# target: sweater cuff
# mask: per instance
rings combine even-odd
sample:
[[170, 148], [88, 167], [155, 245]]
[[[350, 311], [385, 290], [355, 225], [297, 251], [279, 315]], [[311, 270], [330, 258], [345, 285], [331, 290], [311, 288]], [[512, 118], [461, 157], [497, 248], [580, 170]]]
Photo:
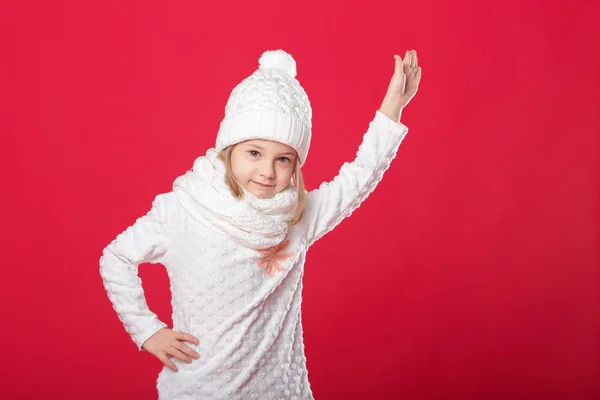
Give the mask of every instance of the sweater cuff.
[[145, 342], [156, 333], [161, 329], [165, 328], [168, 326], [160, 320], [156, 319], [155, 323], [150, 327], [146, 329], [142, 332], [136, 335], [133, 335], [133, 340], [137, 346], [139, 351], [146, 351], [142, 347]]
[[377, 130], [383, 130], [392, 132], [400, 136], [404, 136], [408, 132], [408, 128], [404, 124], [400, 122], [396, 122], [392, 120], [384, 114], [378, 110], [376, 110], [375, 117], [373, 120], [374, 126]]

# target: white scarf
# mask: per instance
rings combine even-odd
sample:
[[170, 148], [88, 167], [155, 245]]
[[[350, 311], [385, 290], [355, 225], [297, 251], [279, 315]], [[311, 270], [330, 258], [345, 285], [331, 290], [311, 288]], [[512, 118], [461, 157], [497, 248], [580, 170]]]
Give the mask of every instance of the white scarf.
[[184, 208], [194, 219], [213, 228], [222, 234], [230, 237], [236, 242], [253, 249], [264, 249], [278, 245], [286, 238], [289, 228], [288, 222], [292, 220], [297, 200], [297, 190], [290, 184], [287, 188], [271, 197], [265, 199], [257, 198], [242, 187], [244, 194], [242, 199], [235, 199], [226, 183], [226, 173], [224, 164], [218, 157], [217, 151], [211, 147], [204, 156], [198, 157], [194, 162], [192, 170], [177, 178], [173, 185], [173, 191]]

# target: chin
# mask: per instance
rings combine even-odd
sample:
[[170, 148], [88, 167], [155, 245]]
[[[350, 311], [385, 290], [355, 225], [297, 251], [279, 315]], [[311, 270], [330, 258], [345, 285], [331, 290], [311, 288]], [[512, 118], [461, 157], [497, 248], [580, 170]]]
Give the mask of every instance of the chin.
[[258, 193], [254, 193], [250, 192], [256, 197], [262, 199], [264, 199], [272, 197], [275, 193], [263, 193], [265, 192]]

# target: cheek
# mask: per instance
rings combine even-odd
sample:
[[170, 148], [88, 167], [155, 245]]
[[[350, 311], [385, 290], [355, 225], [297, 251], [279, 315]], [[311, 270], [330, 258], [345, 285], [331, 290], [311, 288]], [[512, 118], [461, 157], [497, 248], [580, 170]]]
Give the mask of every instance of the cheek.
[[244, 164], [244, 161], [238, 157], [233, 157], [233, 155], [232, 154], [231, 163], [231, 169], [234, 176], [238, 181], [243, 181], [244, 176], [246, 175], [245, 172], [247, 169]]
[[282, 183], [286, 183], [287, 184], [291, 178], [293, 174], [293, 168], [281, 168], [278, 172], [278, 177]]

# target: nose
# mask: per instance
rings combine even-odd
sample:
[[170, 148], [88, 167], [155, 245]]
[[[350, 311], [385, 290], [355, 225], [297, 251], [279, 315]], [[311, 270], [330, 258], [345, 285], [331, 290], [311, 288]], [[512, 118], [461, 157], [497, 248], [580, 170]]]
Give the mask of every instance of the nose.
[[264, 161], [266, 162], [261, 163], [260, 170], [260, 175], [268, 179], [274, 179], [275, 177], [275, 169], [271, 162], [270, 162]]

